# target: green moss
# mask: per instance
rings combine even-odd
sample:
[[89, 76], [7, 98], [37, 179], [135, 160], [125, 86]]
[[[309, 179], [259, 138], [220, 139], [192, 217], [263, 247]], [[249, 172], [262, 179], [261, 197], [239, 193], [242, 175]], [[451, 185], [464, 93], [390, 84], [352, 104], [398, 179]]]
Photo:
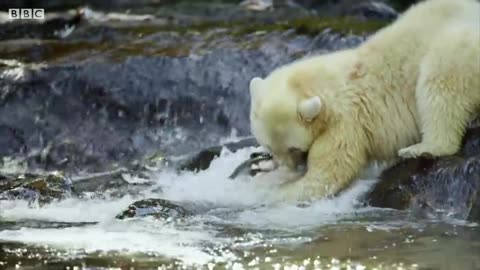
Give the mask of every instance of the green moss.
[[182, 34], [189, 32], [205, 32], [214, 29], [228, 29], [230, 34], [234, 36], [239, 36], [261, 31], [269, 32], [276, 31], [284, 31], [294, 29], [298, 34], [315, 35], [326, 29], [331, 29], [334, 31], [345, 34], [349, 33], [356, 34], [362, 34], [371, 33], [385, 26], [388, 23], [381, 21], [362, 21], [351, 18], [329, 18], [307, 17], [305, 18], [294, 19], [287, 21], [282, 21], [271, 23], [248, 23], [243, 21], [237, 22], [233, 21], [227, 22], [206, 22], [194, 24], [186, 26], [171, 25], [157, 26], [147, 26], [124, 29], [124, 31], [130, 31], [133, 33], [147, 35], [162, 31], [168, 31], [175, 32]]
[[362, 34], [371, 33], [381, 28], [387, 24], [385, 22], [375, 21], [360, 21], [348, 18], [325, 18], [312, 17], [308, 18], [296, 19], [289, 21], [271, 24], [257, 25], [247, 25], [239, 29], [235, 34], [244, 34], [257, 31], [266, 31], [287, 30], [294, 29], [298, 34], [315, 35], [326, 29], [331, 29], [334, 31], [345, 34], [349, 33], [356, 34]]

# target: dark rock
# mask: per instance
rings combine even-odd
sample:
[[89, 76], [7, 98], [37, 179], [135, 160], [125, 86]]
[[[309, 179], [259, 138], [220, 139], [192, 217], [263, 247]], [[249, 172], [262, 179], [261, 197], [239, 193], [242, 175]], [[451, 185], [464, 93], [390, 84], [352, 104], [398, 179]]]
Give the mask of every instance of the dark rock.
[[362, 3], [355, 4], [348, 8], [342, 11], [341, 15], [345, 16], [352, 16], [360, 19], [367, 20], [381, 20], [392, 21], [397, 18], [398, 14], [393, 8], [389, 6], [385, 3], [381, 1], [365, 1]]
[[120, 8], [125, 8], [139, 6], [152, 6], [171, 3], [172, 0], [106, 0], [33, 0], [5, 0], [0, 3], [0, 10], [5, 10], [11, 8], [25, 8], [40, 7], [44, 8], [48, 10], [62, 10], [74, 8], [80, 6], [86, 5], [98, 8], [105, 8], [109, 9]]
[[259, 37], [265, 43], [261, 48], [249, 50], [227, 49], [213, 49], [210, 53], [193, 57], [132, 57], [119, 63], [89, 61], [79, 64], [52, 65], [44, 67], [9, 66], [0, 72], [0, 122], [7, 133], [4, 144], [13, 146], [13, 150], [7, 150], [9, 154], [15, 149], [29, 158], [29, 167], [72, 172], [84, 170], [103, 171], [112, 169], [112, 165], [120, 167], [133, 160], [155, 153], [161, 152], [168, 156], [185, 154], [215, 144], [236, 129], [241, 137], [249, 133], [248, 109], [249, 99], [246, 83], [254, 76], [262, 76], [277, 65], [288, 62], [300, 53], [315, 48], [311, 38], [298, 38], [283, 34]]
[[392, 5], [394, 7], [399, 10], [404, 10], [413, 5], [421, 1], [419, 0], [388, 0], [388, 3]]
[[193, 214], [190, 211], [181, 206], [166, 200], [160, 199], [146, 199], [139, 201], [135, 202], [129, 206], [127, 210], [120, 214], [115, 217], [118, 219], [137, 218], [149, 216], [152, 216], [158, 219], [166, 220], [184, 218]]
[[[254, 64], [254, 59], [249, 52], [218, 52], [195, 60], [186, 58], [136, 58], [119, 65], [95, 63], [81, 66], [63, 67], [53, 67], [30, 71], [26, 82], [7, 78], [0, 83], [0, 90], [4, 98], [0, 100], [0, 121], [7, 130], [17, 130], [16, 136], [10, 135], [13, 145], [22, 142], [26, 144], [17, 147], [29, 152], [31, 166], [48, 170], [57, 169], [77, 170], [88, 168], [103, 172], [105, 163], [127, 161], [156, 152], [164, 152], [168, 154], [184, 154], [205, 145], [213, 145], [222, 137], [228, 136], [234, 127], [242, 136], [248, 133], [248, 95], [243, 94], [246, 81], [255, 74], [261, 74], [258, 63]], [[266, 57], [259, 54], [256, 60], [267, 64]], [[209, 70], [203, 70], [202, 66], [210, 66]], [[246, 71], [233, 73], [233, 69]], [[239, 66], [251, 67], [249, 71]]]
[[51, 202], [51, 201], [63, 199], [71, 196], [73, 191], [71, 180], [59, 173], [55, 173], [51, 174], [45, 175], [23, 174], [16, 176], [10, 176], [6, 175], [0, 176], [0, 199], [17, 199], [26, 200], [32, 203], [38, 203], [42, 204]]
[[404, 209], [408, 208], [412, 200], [418, 192], [415, 188], [415, 185], [411, 176], [416, 173], [421, 172], [425, 173], [427, 171], [433, 166], [434, 161], [422, 158], [418, 159], [410, 159], [399, 163], [381, 173], [380, 180], [375, 186], [368, 196], [367, 195], [369, 204], [373, 206], [397, 209]]
[[480, 149], [478, 145], [480, 138], [480, 128], [468, 130], [465, 137], [462, 150], [456, 156], [444, 157], [433, 159], [412, 159], [406, 160], [386, 170], [381, 174], [379, 183], [375, 185], [367, 196], [369, 204], [376, 207], [384, 207], [398, 209], [410, 209], [421, 213], [435, 215], [439, 214], [453, 216], [458, 218], [479, 221], [478, 217], [480, 193]]
[[131, 195], [133, 196], [137, 195], [152, 185], [152, 177], [145, 172], [132, 169], [119, 169], [117, 170], [99, 173], [94, 173], [81, 176], [72, 177], [73, 185], [73, 189], [78, 196], [89, 198], [112, 198], [123, 197], [127, 195]]
[[468, 130], [464, 138], [463, 142], [463, 146], [461, 150], [461, 155], [465, 156], [466, 157], [472, 157], [480, 155], [480, 126], [478, 126]]
[[[29, 169], [58, 170], [71, 174], [109, 171], [128, 166], [133, 162], [158, 153], [168, 157], [193, 153], [214, 145], [234, 131], [240, 136], [249, 136], [248, 112], [249, 108], [248, 81], [255, 76], [263, 76], [276, 67], [306, 55], [356, 46], [365, 39], [365, 35], [375, 30], [369, 26], [365, 30], [361, 23], [330, 20], [326, 23], [319, 17], [303, 19], [312, 14], [300, 8], [280, 7], [271, 12], [259, 13], [245, 11], [234, 2], [201, 3], [190, 1], [164, 6], [163, 0], [158, 8], [136, 6], [130, 17], [126, 15], [119, 20], [109, 19], [111, 14], [84, 9], [76, 15], [46, 12], [57, 17], [42, 22], [20, 21], [0, 23], [0, 59], [17, 59], [0, 61], [0, 157], [11, 156], [25, 159]], [[61, 9], [79, 2], [52, 1], [51, 5]], [[72, 25], [76, 28], [68, 35], [60, 37], [53, 34]], [[147, 10], [152, 19], [141, 20], [133, 16]], [[30, 2], [20, 1], [6, 5], [19, 7]], [[345, 34], [358, 27], [362, 35]], [[107, 1], [114, 5], [133, 1]], [[213, 152], [206, 160], [215, 157]]]
[[468, 220], [476, 221], [479, 222], [480, 220], [480, 194], [477, 194], [479, 193], [478, 190], [476, 195], [475, 194], [476, 199], [472, 202], [472, 206], [470, 211], [469, 213]]
[[26, 144], [23, 140], [23, 134], [19, 131], [13, 128], [6, 126], [0, 124], [0, 156], [10, 156], [22, 152], [22, 147]]
[[102, 198], [123, 197], [127, 195], [135, 196], [153, 185], [152, 178], [149, 170], [139, 166], [134, 166], [133, 168], [116, 170], [98, 173], [92, 173], [67, 177], [60, 172], [40, 174], [27, 173], [13, 174], [0, 174], [0, 200], [18, 199], [41, 204], [49, 203], [56, 200], [61, 200], [67, 198]]
[[354, 17], [363, 20], [378, 20], [391, 21], [397, 18], [398, 14], [396, 10], [391, 6], [397, 6], [389, 1], [375, 0], [299, 0], [295, 1], [295, 2], [305, 7], [316, 10], [321, 15], [336, 16], [334, 17], [343, 16]]
[[41, 23], [29, 20], [16, 20], [2, 24], [0, 28], [0, 41], [7, 40], [27, 38], [34, 39], [59, 39], [64, 37], [69, 30], [68, 29], [76, 26], [82, 22], [83, 17], [80, 13], [76, 15], [67, 17], [66, 16], [49, 19]]
[[235, 152], [241, 148], [258, 146], [258, 144], [254, 138], [246, 138], [248, 139], [243, 139], [237, 142], [228, 143], [224, 145], [211, 147], [201, 151], [184, 161], [181, 161], [178, 167], [180, 170], [197, 171], [203, 170], [207, 169], [210, 165], [212, 160], [220, 156], [222, 149], [226, 148], [230, 151]]

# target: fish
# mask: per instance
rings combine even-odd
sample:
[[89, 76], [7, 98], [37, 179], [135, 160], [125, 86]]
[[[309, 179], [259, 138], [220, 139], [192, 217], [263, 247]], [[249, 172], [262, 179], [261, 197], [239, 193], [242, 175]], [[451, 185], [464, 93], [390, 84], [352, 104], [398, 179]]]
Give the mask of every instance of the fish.
[[[260, 172], [271, 171], [276, 167], [276, 163], [273, 161], [273, 157], [271, 154], [262, 152], [256, 152], [251, 154], [249, 159], [241, 163], [233, 172], [229, 177], [230, 179], [234, 179], [241, 175], [250, 174], [248, 175], [253, 176]], [[269, 161], [269, 163], [265, 164], [264, 163], [262, 167], [262, 162], [266, 162]]]

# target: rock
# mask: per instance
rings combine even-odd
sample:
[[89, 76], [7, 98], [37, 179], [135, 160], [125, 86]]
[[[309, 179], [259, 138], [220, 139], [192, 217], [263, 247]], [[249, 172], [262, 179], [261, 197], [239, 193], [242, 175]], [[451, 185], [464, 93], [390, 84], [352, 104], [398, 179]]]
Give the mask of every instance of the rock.
[[392, 21], [396, 19], [398, 15], [395, 9], [391, 7], [385, 3], [381, 1], [365, 1], [360, 3], [353, 5], [346, 9], [342, 10], [341, 15], [346, 16], [352, 16], [360, 19], [367, 20], [381, 20]]
[[29, 20], [16, 20], [1, 24], [0, 31], [0, 40], [8, 40], [29, 38], [30, 39], [60, 39], [65, 37], [76, 27], [83, 21], [83, 14], [77, 14], [75, 15], [70, 15], [58, 16], [54, 18], [48, 19], [41, 23], [39, 23]]
[[149, 216], [152, 216], [158, 219], [167, 220], [184, 218], [193, 214], [190, 211], [181, 206], [166, 200], [160, 199], [146, 199], [139, 201], [135, 202], [129, 206], [127, 210], [116, 216], [117, 219], [138, 218]]
[[371, 192], [367, 195], [369, 204], [373, 206], [380, 207], [398, 209], [406, 209], [409, 207], [410, 203], [417, 193], [414, 183], [412, 181], [411, 176], [416, 172], [427, 171], [433, 164], [433, 160], [419, 159], [410, 159], [397, 164], [383, 172], [380, 177], [381, 180], [376, 184]]
[[[242, 136], [249, 134], [248, 109], [249, 98], [245, 83], [253, 76], [262, 76], [275, 66], [289, 61], [298, 54], [326, 44], [317, 42], [318, 38], [303, 38], [281, 34], [258, 36], [263, 45], [257, 49], [247, 50], [211, 48], [208, 54], [186, 57], [157, 56], [153, 57], [134, 56], [119, 63], [91, 61], [58, 65], [40, 66], [9, 66], [0, 71], [0, 122], [6, 136], [0, 142], [12, 147], [6, 152], [29, 156], [29, 167], [50, 170], [62, 170], [67, 172], [112, 170], [112, 165], [120, 167], [135, 159], [161, 151], [167, 156], [185, 154], [202, 148], [206, 145], [215, 145], [235, 129]], [[354, 42], [343, 46], [351, 46], [361, 41], [353, 37]], [[327, 42], [328, 46], [337, 42], [335, 37]], [[339, 43], [350, 40], [338, 36]]]
[[[391, 1], [373, 0], [325, 0], [321, 1], [315, 0], [296, 0], [295, 2], [305, 7], [316, 10], [321, 16], [325, 15], [339, 17], [345, 16], [352, 17], [362, 20], [375, 20], [392, 21], [397, 18], [398, 14], [394, 7], [396, 3], [392, 3]], [[404, 5], [399, 5], [399, 7], [404, 8]]]
[[24, 135], [19, 132], [22, 132], [13, 128], [0, 124], [0, 156], [10, 156], [20, 152], [22, 152], [22, 147], [26, 144], [23, 140]]
[[387, 2], [394, 7], [399, 10], [404, 10], [420, 1], [421, 0], [388, 0]]
[[468, 131], [465, 137], [462, 150], [456, 156], [444, 157], [433, 159], [414, 159], [406, 160], [386, 170], [381, 174], [379, 183], [375, 185], [367, 196], [367, 200], [370, 205], [377, 207], [384, 207], [398, 209], [408, 209], [425, 214], [438, 215], [438, 214], [452, 216], [462, 219], [468, 219], [480, 222], [478, 213], [480, 194], [480, 147], [478, 147], [480, 140], [480, 127]]
[[71, 180], [59, 173], [54, 173], [46, 175], [24, 174], [13, 176], [4, 175], [0, 176], [0, 199], [17, 199], [26, 200], [32, 203], [37, 203], [44, 204], [56, 200], [60, 200], [71, 196], [73, 191]]
[[147, 173], [149, 172], [132, 169], [118, 169], [116, 170], [99, 173], [95, 173], [79, 176], [72, 177], [74, 191], [78, 196], [86, 198], [116, 198], [123, 197], [127, 195], [137, 195], [152, 185], [152, 176]]
[[41, 174], [37, 173], [0, 173], [0, 200], [4, 199], [16, 199], [25, 200], [31, 203], [40, 203], [41, 205], [67, 198], [100, 198], [123, 197], [127, 195], [138, 195], [147, 188], [151, 187], [153, 178], [146, 169], [137, 166], [133, 168], [110, 171], [98, 173], [92, 173], [67, 177], [62, 173], [58, 172]]
[[[71, 174], [111, 171], [158, 153], [168, 157], [190, 154], [215, 145], [235, 131], [241, 136], [249, 136], [248, 106], [249, 102], [247, 83], [253, 76], [264, 76], [275, 67], [307, 55], [356, 46], [381, 25], [319, 17], [304, 9], [280, 6], [273, 11], [256, 13], [244, 10], [232, 2], [199, 3], [190, 1], [168, 5], [163, 0], [154, 10], [150, 6], [132, 5], [131, 14], [120, 14], [111, 10], [101, 12], [84, 8], [73, 15], [63, 12], [49, 13], [45, 22], [24, 21], [0, 23], [0, 59], [17, 59], [0, 61], [0, 155], [25, 159], [29, 169], [58, 170]], [[52, 1], [51, 5], [61, 9], [79, 2]], [[55, 36], [55, 32], [72, 28], [68, 35]], [[122, 1], [108, 1], [113, 6], [134, 2]], [[15, 7], [27, 3], [20, 0]]]
[[[98, 8], [116, 9], [119, 8], [129, 8], [137, 6], [152, 6], [171, 3], [173, 0], [111, 0], [107, 1], [101, 0], [35, 0], [35, 6], [44, 8], [48, 10], [56, 10], [69, 9], [77, 7], [82, 5], [86, 5]], [[32, 8], [32, 4], [31, 0], [5, 0], [0, 3], [0, 10], [11, 8]]]
[[209, 167], [212, 160], [219, 156], [224, 148], [228, 149], [230, 151], [235, 152], [241, 148], [250, 147], [255, 147], [259, 145], [254, 138], [246, 138], [248, 139], [243, 139], [237, 142], [228, 143], [224, 145], [216, 146], [205, 149], [196, 154], [191, 157], [188, 157], [186, 160], [178, 162], [181, 164], [177, 167], [181, 170], [196, 171], [206, 170]]
[[480, 222], [480, 196], [477, 190], [476, 199], [473, 201], [471, 209], [469, 213], [468, 220], [477, 221], [475, 222]]

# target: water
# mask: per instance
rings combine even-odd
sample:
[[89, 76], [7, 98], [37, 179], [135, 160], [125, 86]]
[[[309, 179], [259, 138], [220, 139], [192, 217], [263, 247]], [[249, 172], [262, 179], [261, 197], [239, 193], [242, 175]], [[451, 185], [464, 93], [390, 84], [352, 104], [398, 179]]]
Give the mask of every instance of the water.
[[[226, 178], [236, 166], [246, 159], [254, 149], [249, 147], [236, 153], [224, 152], [220, 158], [214, 160], [210, 169], [199, 173], [188, 172], [179, 174], [167, 170], [155, 176], [156, 185], [135, 197], [127, 196], [120, 198], [83, 200], [71, 199], [47, 205], [41, 208], [32, 208], [22, 201], [0, 201], [0, 269], [234, 269], [480, 269], [480, 228], [476, 225], [446, 218], [438, 219], [420, 218], [411, 213], [363, 206], [358, 201], [375, 180], [360, 180], [342, 196], [333, 200], [323, 200], [310, 205], [298, 205], [286, 204], [263, 205], [268, 189], [265, 185], [256, 185], [246, 178], [233, 181]], [[201, 213], [185, 219], [161, 221], [150, 217], [138, 219], [116, 220], [115, 216], [136, 200], [153, 197], [193, 204], [200, 209]]]

